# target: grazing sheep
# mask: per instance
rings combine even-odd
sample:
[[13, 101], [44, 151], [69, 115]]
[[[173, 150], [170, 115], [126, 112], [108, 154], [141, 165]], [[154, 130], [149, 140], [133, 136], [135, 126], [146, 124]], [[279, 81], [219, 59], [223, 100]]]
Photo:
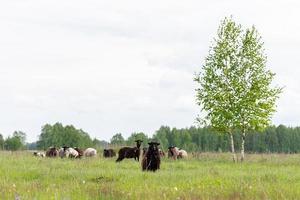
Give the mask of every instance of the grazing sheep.
[[95, 157], [97, 154], [97, 150], [93, 148], [87, 148], [84, 152], [84, 154], [83, 152], [84, 156], [89, 157]]
[[175, 160], [179, 158], [187, 158], [188, 156], [187, 152], [186, 151], [175, 146], [171, 146], [167, 149], [169, 149], [168, 152], [168, 158], [172, 157]]
[[73, 148], [66, 146], [65, 146], [59, 149], [59, 156], [62, 158], [66, 157], [69, 158], [77, 158], [79, 155], [79, 153]]
[[118, 157], [116, 161], [116, 162], [120, 162], [121, 161], [125, 158], [133, 158], [138, 161], [139, 161], [140, 152], [140, 148], [141, 144], [143, 141], [141, 140], [137, 140], [135, 141], [137, 146], [135, 147], [124, 147], [120, 149], [118, 153]]
[[79, 153], [73, 148], [70, 147], [66, 149], [65, 152], [67, 158], [77, 158], [79, 155]]
[[160, 158], [161, 157], [165, 157], [165, 154], [163, 150], [161, 149], [159, 149]]
[[65, 151], [63, 147], [59, 149], [58, 152], [59, 157], [61, 158], [65, 157]]
[[116, 154], [114, 150], [112, 149], [104, 149], [103, 153], [103, 157], [112, 157], [116, 156]]
[[39, 157], [45, 157], [46, 156], [45, 153], [41, 152], [33, 152], [33, 155]]
[[176, 159], [175, 156], [176, 152], [175, 154], [175, 148], [174, 150], [175, 146], [171, 146], [169, 147], [168, 148], [168, 158], [171, 158]]
[[74, 148], [78, 153], [78, 157], [76, 158], [81, 158], [82, 157], [84, 153], [83, 150], [79, 149], [78, 147], [74, 147]]
[[187, 158], [188, 156], [187, 152], [185, 150], [181, 149], [179, 149], [179, 153], [178, 158]]
[[142, 164], [142, 170], [145, 171], [153, 171], [153, 172], [159, 169], [160, 169], [160, 155], [158, 147], [159, 143], [155, 142], [150, 142], [149, 145], [148, 149], [144, 155], [143, 157]]
[[58, 155], [58, 150], [54, 147], [50, 147], [46, 152], [46, 156], [49, 157], [57, 157]]

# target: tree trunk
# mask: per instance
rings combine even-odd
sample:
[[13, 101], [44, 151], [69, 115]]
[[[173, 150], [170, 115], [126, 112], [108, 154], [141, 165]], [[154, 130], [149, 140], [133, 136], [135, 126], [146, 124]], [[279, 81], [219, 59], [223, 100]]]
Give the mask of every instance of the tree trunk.
[[237, 160], [235, 152], [234, 144], [233, 135], [230, 131], [229, 135], [230, 134], [231, 148], [232, 155], [233, 161], [234, 162], [238, 161]]
[[241, 151], [241, 162], [245, 161], [244, 160], [245, 154], [244, 156], [244, 151], [245, 147], [244, 149], [245, 143], [245, 130], [243, 130], [242, 135]]

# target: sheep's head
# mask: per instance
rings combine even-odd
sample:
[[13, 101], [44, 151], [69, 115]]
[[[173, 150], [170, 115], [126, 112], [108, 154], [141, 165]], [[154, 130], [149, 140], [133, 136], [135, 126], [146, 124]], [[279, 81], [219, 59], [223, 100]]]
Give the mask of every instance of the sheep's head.
[[158, 151], [158, 146], [161, 144], [157, 142], [150, 142], [148, 143], [149, 145], [149, 150], [156, 151]]
[[136, 144], [138, 148], [140, 147], [143, 141], [141, 140], [135, 140]]
[[65, 150], [63, 151], [65, 151], [70, 147], [66, 146], [61, 147]]

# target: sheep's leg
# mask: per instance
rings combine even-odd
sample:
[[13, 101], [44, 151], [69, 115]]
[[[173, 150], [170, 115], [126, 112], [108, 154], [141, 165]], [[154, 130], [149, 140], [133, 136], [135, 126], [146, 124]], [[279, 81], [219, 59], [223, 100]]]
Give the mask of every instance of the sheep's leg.
[[119, 157], [118, 158], [116, 161], [117, 162], [119, 162], [123, 160], [125, 158]]

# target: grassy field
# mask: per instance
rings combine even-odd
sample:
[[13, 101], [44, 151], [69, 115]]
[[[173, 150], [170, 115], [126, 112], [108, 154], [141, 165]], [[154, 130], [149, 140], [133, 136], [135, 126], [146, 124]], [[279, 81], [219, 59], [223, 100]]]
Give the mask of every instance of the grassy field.
[[55, 158], [40, 158], [34, 157], [28, 152], [0, 152], [0, 199], [124, 199], [221, 199], [300, 199], [300, 155], [283, 155], [277, 154], [247, 155], [245, 163], [232, 164], [230, 154], [218, 154], [208, 153], [200, 154], [195, 158], [186, 160], [174, 161], [166, 159], [162, 160], [161, 169], [155, 173], [141, 171], [140, 164], [131, 160], [125, 160], [120, 163], [115, 163], [113, 159], [106, 159], [100, 158], [75, 160]]

